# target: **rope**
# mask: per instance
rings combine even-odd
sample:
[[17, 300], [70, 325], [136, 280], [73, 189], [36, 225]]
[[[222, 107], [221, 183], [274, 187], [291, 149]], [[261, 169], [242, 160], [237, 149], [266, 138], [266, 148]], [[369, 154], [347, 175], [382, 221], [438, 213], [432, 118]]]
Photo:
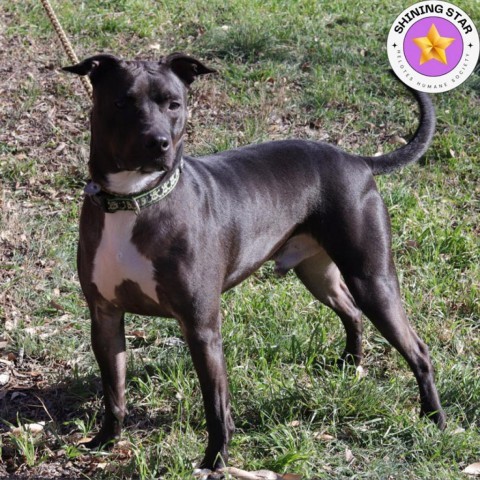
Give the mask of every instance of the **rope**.
[[[72, 46], [59, 21], [49, 1], [50, 0], [40, 0], [54, 29], [57, 34], [62, 45], [70, 61], [74, 64], [80, 63]], [[91, 98], [93, 93], [92, 89], [92, 85], [87, 77], [82, 76], [80, 79], [89, 97]]]

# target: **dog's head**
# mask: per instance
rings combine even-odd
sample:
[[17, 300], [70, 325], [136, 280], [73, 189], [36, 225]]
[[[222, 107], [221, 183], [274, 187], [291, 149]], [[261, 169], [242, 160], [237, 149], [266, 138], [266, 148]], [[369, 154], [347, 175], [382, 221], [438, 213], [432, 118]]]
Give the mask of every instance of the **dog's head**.
[[123, 61], [111, 55], [103, 54], [91, 57], [75, 65], [63, 69], [79, 75], [88, 75], [93, 85], [93, 108], [91, 114], [92, 137], [91, 142], [90, 170], [94, 181], [104, 184], [109, 174], [127, 171], [138, 172], [142, 174], [171, 170], [181, 153], [182, 141], [187, 119], [186, 90], [197, 76], [214, 72], [199, 61], [182, 53], [173, 53], [156, 62], [148, 61]]

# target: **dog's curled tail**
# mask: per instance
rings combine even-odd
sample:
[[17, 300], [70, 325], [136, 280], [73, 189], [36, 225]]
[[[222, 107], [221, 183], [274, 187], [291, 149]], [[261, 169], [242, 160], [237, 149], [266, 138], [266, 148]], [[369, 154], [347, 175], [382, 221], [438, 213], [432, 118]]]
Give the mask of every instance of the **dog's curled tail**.
[[386, 174], [401, 168], [408, 164], [419, 160], [429, 147], [432, 141], [435, 130], [435, 110], [431, 98], [428, 94], [411, 89], [416, 98], [420, 109], [420, 119], [418, 127], [413, 137], [410, 142], [397, 150], [383, 155], [372, 157], [362, 157], [370, 167], [374, 175]]

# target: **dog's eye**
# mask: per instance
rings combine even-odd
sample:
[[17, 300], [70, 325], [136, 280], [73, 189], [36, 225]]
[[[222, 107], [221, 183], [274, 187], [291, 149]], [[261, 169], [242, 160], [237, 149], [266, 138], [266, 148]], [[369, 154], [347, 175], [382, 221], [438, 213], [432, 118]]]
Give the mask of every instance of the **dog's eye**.
[[169, 110], [175, 111], [179, 109], [180, 109], [181, 105], [179, 102], [173, 101], [169, 103]]
[[117, 108], [122, 109], [126, 107], [127, 105], [128, 100], [126, 97], [122, 97], [117, 99], [116, 99], [114, 103]]

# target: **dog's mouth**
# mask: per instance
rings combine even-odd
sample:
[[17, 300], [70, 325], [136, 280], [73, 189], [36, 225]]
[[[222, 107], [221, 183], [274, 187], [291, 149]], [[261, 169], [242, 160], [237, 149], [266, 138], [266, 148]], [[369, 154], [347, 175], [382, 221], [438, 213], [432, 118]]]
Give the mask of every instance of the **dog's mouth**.
[[134, 171], [140, 173], [138, 174], [146, 175], [159, 174], [164, 175], [168, 173], [171, 169], [168, 165], [166, 165], [162, 162], [161, 164], [155, 165], [147, 164], [149, 165], [143, 165], [133, 170]]
[[118, 172], [126, 171], [131, 172], [136, 172], [140, 174], [144, 174], [165, 173], [171, 170], [170, 161], [164, 156], [151, 159], [145, 160], [139, 165], [132, 165], [119, 159], [118, 158], [115, 165], [117, 173]]
[[150, 166], [143, 166], [133, 170], [135, 171], [146, 175], [156, 173], [162, 173], [162, 174], [166, 173], [170, 170], [167, 166], [162, 166], [161, 168]]

